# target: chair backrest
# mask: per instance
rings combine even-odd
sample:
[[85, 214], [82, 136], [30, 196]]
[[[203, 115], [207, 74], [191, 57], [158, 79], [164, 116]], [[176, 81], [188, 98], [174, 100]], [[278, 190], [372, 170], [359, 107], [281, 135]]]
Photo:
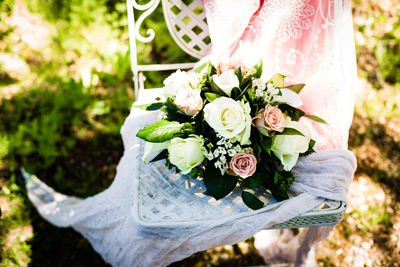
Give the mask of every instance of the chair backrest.
[[[162, 0], [162, 5], [165, 21], [170, 33], [174, 40], [180, 48], [193, 57], [200, 58], [206, 55], [211, 45], [205, 12], [201, 0]], [[144, 89], [140, 71], [156, 71], [192, 68], [196, 62], [186, 63], [162, 64], [142, 65], [138, 65], [137, 57], [138, 57], [136, 44], [136, 40], [145, 43], [151, 42], [154, 38], [156, 34], [153, 29], [147, 29], [146, 36], [141, 35], [139, 30], [144, 20], [158, 7], [161, 0], [151, 0], [145, 4], [138, 4], [136, 0], [127, 0], [128, 23], [129, 29], [131, 64], [136, 95], [140, 89]], [[135, 9], [143, 12], [136, 20], [134, 14]]]

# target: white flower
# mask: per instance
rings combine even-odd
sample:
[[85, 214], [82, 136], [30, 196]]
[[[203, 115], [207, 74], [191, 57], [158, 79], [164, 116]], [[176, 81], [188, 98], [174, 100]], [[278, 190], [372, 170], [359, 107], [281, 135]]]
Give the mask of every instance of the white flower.
[[197, 114], [202, 110], [203, 106], [203, 101], [200, 95], [201, 90], [187, 89], [183, 89], [185, 90], [180, 90], [177, 94], [175, 99], [174, 102], [185, 114], [189, 116], [193, 116]]
[[268, 83], [267, 86], [267, 93], [273, 95], [278, 93], [280, 91], [276, 92], [276, 88], [275, 87], [272, 83]]
[[170, 141], [166, 141], [166, 142], [159, 143], [155, 143], [147, 142], [145, 144], [144, 150], [143, 161], [146, 161], [147, 157], [151, 154], [157, 151], [160, 151], [168, 148], [170, 144]]
[[238, 153], [233, 149], [229, 149], [228, 151], [228, 155], [231, 157], [232, 157]]
[[173, 138], [169, 147], [168, 146], [169, 159], [171, 163], [175, 165], [181, 170], [182, 174], [186, 174], [190, 173], [193, 168], [201, 164], [205, 157], [203, 153], [204, 149], [203, 148], [203, 141], [199, 136], [195, 136], [184, 139], [180, 138]]
[[279, 102], [288, 104], [289, 105], [295, 107], [300, 107], [303, 103], [299, 95], [291, 90], [286, 88], [281, 88], [283, 89], [280, 89], [282, 95], [279, 98]]
[[303, 123], [295, 121], [289, 121], [286, 127], [289, 128], [293, 128], [301, 132], [305, 136], [297, 135], [276, 135], [273, 137], [271, 150], [280, 160], [283, 165], [285, 171], [290, 171], [294, 167], [297, 162], [300, 153], [304, 153], [308, 150], [310, 139], [310, 131]]
[[234, 69], [230, 69], [221, 73], [220, 75], [216, 74], [212, 76], [214, 83], [225, 93], [229, 96], [231, 96], [231, 92], [233, 88], [238, 87], [239, 87], [239, 81]]
[[164, 80], [164, 93], [165, 97], [171, 97], [176, 96], [179, 91], [183, 89], [190, 89], [189, 80], [188, 74], [186, 72], [179, 70], [178, 69], [175, 73], [171, 74], [168, 78]]
[[239, 102], [227, 97], [220, 97], [215, 100], [211, 103], [207, 104], [204, 108], [204, 116], [207, 123], [218, 133], [222, 136], [229, 139], [233, 142], [238, 140], [242, 145], [246, 144], [250, 144], [251, 118], [250, 113], [251, 109], [250, 108], [249, 103]]
[[187, 73], [187, 78], [190, 86], [194, 89], [201, 89], [201, 85], [203, 81], [203, 78], [202, 73], [199, 74], [195, 72], [189, 72], [191, 73]]

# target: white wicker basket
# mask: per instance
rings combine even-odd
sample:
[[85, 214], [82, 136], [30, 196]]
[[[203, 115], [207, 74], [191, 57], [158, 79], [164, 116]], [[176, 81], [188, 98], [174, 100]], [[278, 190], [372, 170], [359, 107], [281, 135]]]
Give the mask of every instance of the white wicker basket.
[[[146, 172], [141, 171], [144, 167], [142, 160], [143, 150], [143, 143], [138, 140], [137, 147], [138, 151], [136, 165], [135, 182], [135, 200], [134, 213], [136, 218], [141, 225], [150, 227], [187, 226], [194, 225], [213, 218], [219, 218], [231, 214], [235, 214], [239, 217], [250, 210], [242, 202], [238, 190], [221, 200], [217, 201], [210, 197], [202, 194], [205, 190], [202, 181], [192, 179], [186, 176], [178, 175], [167, 169], [161, 164], [154, 164], [152, 168], [146, 167]], [[206, 54], [210, 46], [209, 41], [208, 30], [201, 0], [162, 0], [164, 15], [169, 31], [176, 42], [184, 51], [193, 56], [199, 58]], [[152, 29], [147, 30], [148, 37], [140, 36], [139, 29], [144, 19], [152, 13], [159, 4], [161, 0], [152, 0], [142, 6], [134, 0], [127, 0], [131, 58], [132, 69], [134, 76], [135, 92], [140, 102], [146, 102], [147, 98], [153, 99], [160, 94], [160, 89], [145, 89], [143, 85], [143, 75], [140, 71], [154, 71], [191, 68], [195, 63], [162, 64], [148, 65], [137, 65], [137, 57], [136, 40], [143, 42], [149, 42], [156, 36]], [[344, 202], [325, 200], [323, 204], [304, 214], [288, 221], [274, 226], [269, 229], [308, 227], [314, 226], [333, 225], [339, 223], [343, 217], [346, 206]], [[269, 201], [268, 205], [273, 205], [277, 201], [270, 195], [260, 190], [258, 195]], [[138, 19], [134, 18], [134, 9], [145, 11]], [[214, 207], [215, 209], [210, 209], [210, 205]]]

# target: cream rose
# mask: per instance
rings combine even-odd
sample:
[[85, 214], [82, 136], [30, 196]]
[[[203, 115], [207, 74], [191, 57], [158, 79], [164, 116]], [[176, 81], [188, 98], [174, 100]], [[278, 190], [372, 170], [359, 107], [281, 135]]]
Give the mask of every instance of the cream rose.
[[239, 153], [232, 157], [229, 165], [231, 173], [232, 173], [239, 176], [243, 178], [246, 178], [254, 174], [256, 170], [257, 161], [255, 156], [254, 156], [252, 152], [245, 152], [243, 153]]
[[265, 108], [260, 110], [255, 118], [253, 118], [253, 123], [258, 130], [264, 135], [268, 136], [268, 132], [270, 131], [274, 131], [281, 132], [284, 130], [286, 120], [284, 115], [279, 108], [271, 106], [272, 105], [267, 105]]
[[180, 90], [177, 94], [175, 99], [174, 102], [185, 114], [189, 116], [193, 116], [199, 113], [203, 107], [203, 101], [200, 95], [201, 90], [188, 89], [184, 89], [186, 90]]
[[164, 93], [165, 97], [171, 97], [176, 96], [179, 91], [183, 89], [190, 89], [189, 78], [187, 73], [183, 71], [179, 70], [178, 69], [175, 73], [171, 74], [168, 78], [164, 80]]
[[284, 170], [289, 171], [294, 167], [297, 162], [300, 153], [304, 153], [308, 150], [310, 139], [310, 131], [303, 123], [294, 121], [289, 121], [286, 127], [289, 128], [293, 128], [301, 132], [305, 136], [297, 135], [275, 135], [272, 140], [272, 145], [271, 149], [275, 155], [279, 158], [284, 168]]
[[204, 106], [204, 116], [207, 123], [218, 133], [222, 136], [229, 139], [233, 141], [239, 141], [242, 145], [246, 144], [250, 144], [251, 118], [250, 113], [251, 109], [248, 103], [238, 102], [230, 98], [226, 97], [221, 97], [216, 99], [212, 102]]
[[238, 87], [239, 87], [239, 82], [238, 78], [235, 73], [235, 70], [231, 69], [227, 70], [219, 75], [217, 74], [213, 75], [212, 77], [215, 84], [225, 93], [229, 96], [231, 96], [231, 92], [233, 88]]
[[198, 136], [194, 136], [185, 139], [181, 138], [173, 138], [168, 148], [169, 158], [170, 162], [179, 168], [182, 174], [189, 174], [193, 168], [201, 164], [205, 157], [202, 151], [204, 141]]

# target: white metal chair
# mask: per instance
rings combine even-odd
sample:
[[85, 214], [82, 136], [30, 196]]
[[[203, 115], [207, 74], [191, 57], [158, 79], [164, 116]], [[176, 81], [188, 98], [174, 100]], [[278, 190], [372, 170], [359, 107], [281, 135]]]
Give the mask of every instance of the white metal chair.
[[[201, 0], [151, 0], [145, 4], [139, 4], [134, 0], [127, 0], [127, 6], [130, 43], [131, 63], [136, 99], [150, 95], [157, 94], [162, 89], [144, 89], [144, 83], [145, 77], [143, 72], [148, 71], [159, 71], [181, 69], [191, 69], [196, 62], [186, 63], [143, 65], [138, 65], [136, 41], [147, 43], [152, 41], [155, 37], [155, 33], [153, 29], [147, 29], [147, 36], [142, 36], [139, 31], [143, 22], [159, 5], [162, 1], [163, 14], [170, 33], [174, 40], [180, 48], [190, 55], [196, 58], [200, 58], [205, 55], [210, 47], [208, 27], [205, 14]], [[310, 227], [314, 226], [333, 225], [338, 223], [342, 220], [346, 207], [346, 203], [339, 201], [325, 200], [323, 204], [302, 215], [280, 224], [275, 225], [268, 229]], [[138, 215], [144, 224], [155, 226], [164, 221], [164, 225], [170, 225], [172, 221], [165, 216], [154, 221], [144, 213]], [[146, 197], [140, 201], [155, 201], [153, 195], [143, 194]], [[139, 10], [143, 12], [136, 20], [134, 16], [134, 9]], [[139, 213], [141, 202], [135, 210]], [[166, 190], [164, 186], [159, 190]], [[195, 186], [200, 187], [197, 183]]]

